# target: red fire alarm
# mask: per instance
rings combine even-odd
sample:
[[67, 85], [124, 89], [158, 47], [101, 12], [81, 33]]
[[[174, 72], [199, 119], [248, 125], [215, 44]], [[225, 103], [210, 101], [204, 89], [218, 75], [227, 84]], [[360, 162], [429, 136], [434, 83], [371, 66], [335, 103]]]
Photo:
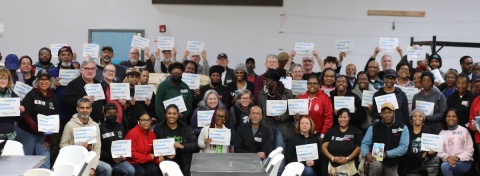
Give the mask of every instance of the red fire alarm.
[[162, 33], [166, 32], [166, 25], [160, 25], [159, 28], [159, 32]]

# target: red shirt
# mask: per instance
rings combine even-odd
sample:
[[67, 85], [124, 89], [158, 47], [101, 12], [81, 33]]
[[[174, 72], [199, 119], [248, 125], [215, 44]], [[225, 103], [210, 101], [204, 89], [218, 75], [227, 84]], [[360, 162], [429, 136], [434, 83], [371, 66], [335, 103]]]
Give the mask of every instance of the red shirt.
[[[476, 120], [475, 118], [476, 116], [480, 116], [480, 96], [477, 96], [474, 100], [470, 106], [472, 108], [470, 108], [469, 125], [470, 129], [475, 128], [475, 127], [472, 126], [472, 122]], [[480, 142], [480, 133], [475, 129], [475, 143], [479, 144]]]
[[326, 134], [328, 130], [332, 127], [333, 122], [332, 109], [332, 105], [329, 96], [325, 94], [323, 90], [319, 90], [317, 94], [313, 98], [309, 98], [308, 91], [304, 94], [298, 96], [298, 99], [309, 99], [309, 115], [312, 119], [315, 125], [315, 130], [317, 134], [322, 134], [322, 135]]
[[153, 160], [150, 154], [153, 154], [153, 140], [157, 138], [153, 131], [149, 130], [145, 131], [141, 129], [139, 125], [138, 125], [129, 131], [125, 138], [125, 140], [131, 140], [131, 147], [132, 153], [131, 151], [132, 157], [127, 160], [132, 164], [144, 164], [148, 162], [153, 162]]

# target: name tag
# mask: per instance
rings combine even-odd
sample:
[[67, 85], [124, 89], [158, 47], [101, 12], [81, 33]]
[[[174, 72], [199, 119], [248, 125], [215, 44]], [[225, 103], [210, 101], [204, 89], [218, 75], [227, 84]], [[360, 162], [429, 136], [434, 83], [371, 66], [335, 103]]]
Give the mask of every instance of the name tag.
[[104, 139], [107, 138], [114, 136], [114, 132], [108, 132], [110, 133], [106, 133], [102, 134], [102, 138]]
[[231, 80], [226, 80], [226, 82], [227, 84], [233, 81]]
[[254, 137], [254, 141], [257, 142], [262, 142], [262, 138], [256, 137]]
[[463, 101], [460, 103], [466, 107], [469, 107], [469, 105], [468, 101]]
[[353, 135], [344, 135], [345, 138], [353, 138], [355, 136]]
[[35, 100], [34, 103], [36, 104], [45, 106], [45, 102], [40, 100]]
[[181, 93], [188, 93], [188, 89], [181, 89], [181, 91], [180, 89]]

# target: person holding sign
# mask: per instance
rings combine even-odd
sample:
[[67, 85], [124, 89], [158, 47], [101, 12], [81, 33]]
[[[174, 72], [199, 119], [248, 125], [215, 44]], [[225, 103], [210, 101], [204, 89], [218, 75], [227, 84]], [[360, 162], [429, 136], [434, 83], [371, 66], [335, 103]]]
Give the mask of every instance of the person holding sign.
[[[398, 175], [397, 168], [401, 157], [407, 152], [409, 143], [409, 131], [407, 127], [402, 121], [395, 118], [395, 108], [393, 104], [388, 102], [381, 105], [381, 121], [373, 124], [369, 127], [361, 143], [361, 156], [365, 158], [364, 163], [365, 173], [370, 176], [379, 176], [384, 175], [393, 176]], [[374, 143], [379, 144], [379, 143], [384, 145], [383, 150], [383, 161], [379, 161], [372, 155], [372, 148]]]
[[[189, 60], [192, 61], [197, 64], [198, 67], [197, 68], [193, 74], [209, 75], [208, 74], [208, 72], [210, 68], [208, 61], [206, 57], [206, 51], [204, 50], [203, 49], [201, 53], [192, 53]], [[182, 61], [186, 61], [188, 56], [190, 53], [190, 51], [189, 50], [185, 50]], [[202, 64], [200, 64], [200, 59], [202, 60]]]
[[154, 132], [150, 130], [151, 121], [151, 117], [148, 113], [144, 111], [139, 113], [137, 117], [138, 124], [126, 134], [125, 140], [131, 140], [132, 157], [126, 160], [135, 168], [135, 176], [149, 176], [158, 175], [161, 173], [158, 164], [166, 159], [162, 156], [155, 156], [153, 150], [153, 140], [157, 138]]
[[290, 75], [292, 78], [292, 80], [305, 80], [303, 79], [304, 71], [304, 67], [303, 69], [302, 65], [298, 64], [294, 64], [292, 67], [292, 70], [290, 71]]
[[[13, 92], [13, 88], [12, 86], [13, 84], [12, 77], [9, 70], [4, 68], [0, 68], [0, 101], [5, 98], [12, 98], [19, 97]], [[0, 139], [5, 139], [6, 136], [10, 140], [14, 140], [16, 135], [15, 134], [15, 119], [19, 117], [11, 116], [3, 116], [3, 114], [0, 118]], [[18, 113], [23, 113], [25, 110], [24, 106], [20, 106], [19, 108], [18, 106]], [[20, 99], [17, 100], [20, 101]], [[15, 108], [17, 107], [12, 107]]]
[[[37, 114], [47, 115], [45, 116], [58, 114], [58, 106], [56, 97], [50, 88], [52, 84], [51, 76], [46, 70], [42, 70], [37, 74], [35, 88], [30, 91], [21, 102], [21, 106], [23, 106], [25, 110], [17, 122], [18, 127], [16, 129], [16, 140], [23, 144], [23, 148], [25, 155], [41, 155], [46, 156], [46, 162], [40, 167], [50, 169], [50, 147], [55, 136], [50, 132], [38, 132], [38, 123]], [[9, 80], [11, 83], [11, 79], [9, 76]], [[5, 80], [4, 77], [0, 79]]]
[[[153, 92], [150, 100], [151, 101], [150, 106], [147, 106], [147, 110], [152, 117], [152, 126], [154, 126], [157, 121], [158, 118], [155, 111], [155, 95]], [[139, 85], [148, 85], [149, 77], [150, 72], [146, 69], [140, 69], [141, 72], [140, 77]]]
[[166, 120], [162, 121], [159, 125], [155, 127], [154, 132], [157, 138], [157, 139], [174, 138], [175, 140], [174, 146], [176, 155], [164, 156], [162, 157], [166, 160], [170, 160], [175, 162], [179, 165], [181, 170], [184, 175], [190, 175], [190, 169], [193, 151], [194, 152], [198, 149], [198, 144], [197, 139], [193, 132], [190, 128], [183, 120], [179, 120], [179, 110], [177, 106], [173, 104], [171, 104], [166, 107]]
[[353, 175], [357, 173], [355, 166], [355, 160], [358, 156], [360, 152], [360, 147], [363, 136], [362, 132], [354, 126], [350, 125], [351, 118], [349, 109], [345, 108], [337, 110], [337, 120], [339, 125], [334, 127], [329, 130], [325, 136], [321, 148], [324, 154], [330, 161], [328, 167], [328, 171], [329, 175], [334, 174], [346, 173], [349, 175]]
[[[126, 131], [128, 131], [133, 128], [137, 125], [135, 116], [136, 117], [138, 116], [137, 112], [147, 111], [148, 107], [153, 106], [150, 99], [146, 99], [146, 101], [137, 101], [133, 98], [135, 93], [135, 85], [139, 84], [140, 77], [140, 73], [139, 69], [135, 68], [131, 68], [127, 69], [127, 79], [123, 82], [128, 82], [129, 84], [130, 94], [128, 95], [132, 98], [126, 102], [122, 109], [124, 110], [126, 115], [126, 119], [124, 119], [124, 122], [126, 122]], [[121, 99], [123, 100], [119, 100], [122, 104], [125, 100]]]
[[[147, 67], [147, 62], [141, 61], [140, 58], [140, 50], [137, 48], [130, 48], [128, 56], [129, 60], [120, 62], [120, 64], [119, 65], [124, 67], [127, 69], [133, 67], [139, 68], [143, 68], [153, 71], [153, 65], [149, 63], [152, 63], [150, 62], [149, 61], [148, 65]], [[145, 51], [146, 55], [149, 54], [149, 49], [145, 47]], [[149, 57], [148, 58], [149, 60]]]
[[[368, 60], [364, 70], [366, 72], [372, 69], [374, 69], [370, 67], [374, 65], [369, 65], [373, 62], [376, 63], [376, 74], [374, 75], [370, 74], [370, 76], [376, 80], [378, 75], [378, 79], [383, 80], [384, 78], [384, 74], [387, 69], [391, 69], [393, 64], [391, 56], [387, 54], [383, 55], [381, 59], [381, 63], [382, 69], [384, 71], [380, 71], [378, 66], [378, 62], [375, 61], [376, 57], [381, 50], [381, 46], [377, 46], [372, 56]], [[397, 45], [396, 49], [398, 53], [400, 56], [401, 58], [403, 55], [403, 51], [401, 47]], [[378, 89], [377, 86], [376, 89]]]
[[408, 124], [409, 123], [409, 119], [408, 117], [409, 113], [408, 106], [408, 100], [405, 93], [399, 88], [394, 86], [397, 76], [396, 71], [392, 69], [387, 69], [389, 70], [385, 70], [385, 78], [384, 76], [385, 83], [385, 87], [380, 88], [376, 93], [374, 93], [372, 101], [373, 101], [373, 110], [372, 112], [374, 121], [377, 121], [381, 119], [378, 107], [379, 107], [383, 106], [381, 104], [377, 104], [376, 97], [383, 96], [389, 94], [394, 94], [397, 101], [398, 106], [398, 110], [395, 110], [395, 120], [400, 121], [404, 124]]
[[[335, 90], [329, 93], [331, 94], [330, 98], [332, 105], [336, 104], [341, 106], [346, 105], [351, 108], [352, 104], [353, 106], [353, 110], [355, 110], [354, 112], [350, 112], [349, 116], [353, 118], [351, 119], [350, 120], [350, 124], [360, 129], [361, 128], [361, 124], [364, 120], [366, 117], [365, 111], [363, 111], [363, 107], [361, 105], [362, 103], [360, 98], [356, 95], [350, 91], [350, 83], [349, 85], [347, 76], [343, 75], [339, 75], [336, 79], [335, 84]], [[346, 100], [335, 101], [335, 97], [353, 98], [353, 102]], [[341, 107], [333, 107], [334, 109], [333, 108], [334, 115], [339, 115], [336, 113], [338, 109], [341, 109]], [[338, 121], [334, 119], [334, 126], [338, 125]]]
[[198, 140], [198, 146], [200, 149], [200, 153], [227, 153], [229, 152], [228, 147], [229, 149], [229, 145], [215, 145], [209, 143], [212, 143], [212, 139], [209, 134], [210, 134], [210, 129], [215, 129], [215, 128], [219, 129], [230, 130], [225, 125], [225, 124], [228, 120], [228, 115], [226, 109], [221, 108], [216, 110], [215, 109], [210, 125], [208, 126], [203, 127], [199, 135]]
[[362, 97], [362, 104], [366, 104], [367, 105], [363, 105], [362, 109], [365, 113], [366, 114], [366, 118], [362, 120], [360, 128], [362, 132], [366, 132], [366, 131], [371, 124], [373, 119], [372, 114], [373, 107], [372, 104], [372, 97], [370, 97], [370, 103], [363, 103], [364, 99], [364, 91], [368, 91], [372, 96], [376, 89], [372, 86], [374, 85], [369, 84], [369, 76], [366, 72], [362, 71], [360, 71], [357, 75], [357, 85], [353, 88], [352, 93], [356, 94], [358, 97]]
[[117, 113], [118, 111], [116, 105], [112, 103], [106, 103], [103, 109], [104, 111], [104, 118], [105, 116], [104, 123], [100, 124], [101, 145], [102, 143], [101, 149], [101, 153], [100, 160], [109, 164], [112, 168], [112, 172], [118, 174], [125, 176], [133, 176], [135, 173], [135, 169], [130, 163], [126, 161], [127, 157], [122, 156], [118, 157], [113, 157], [112, 152], [112, 142], [115, 141], [124, 139], [125, 135], [124, 127], [122, 123], [117, 123]]
[[[126, 70], [124, 67], [117, 64], [112, 63], [114, 56], [114, 52], [112, 47], [107, 45], [108, 46], [104, 46], [101, 48], [100, 57], [100, 62], [97, 66], [95, 79], [100, 82], [104, 80], [104, 75], [107, 71], [108, 74], [114, 74], [114, 78], [112, 81], [116, 83], [121, 83], [124, 79], [126, 76]], [[113, 65], [114, 69], [105, 70], [107, 66], [108, 65]]]
[[425, 125], [431, 129], [434, 134], [438, 134], [443, 128], [443, 120], [446, 108], [446, 101], [445, 97], [442, 92], [432, 86], [434, 86], [434, 75], [430, 72], [423, 72], [421, 76], [421, 80], [423, 89], [418, 93], [414, 95], [412, 102], [412, 109], [419, 109], [423, 110], [426, 116]]
[[216, 110], [222, 108], [226, 108], [225, 106], [220, 99], [220, 97], [218, 93], [214, 90], [208, 90], [204, 97], [202, 101], [198, 103], [198, 107], [194, 110], [190, 123], [190, 128], [192, 129], [196, 136], [200, 136], [199, 135], [203, 127], [199, 125], [198, 121], [198, 117], [199, 111]]
[[468, 130], [462, 126], [458, 125], [458, 118], [455, 109], [452, 108], [447, 110], [446, 118], [447, 129], [441, 131], [439, 135], [444, 137], [443, 151], [439, 152], [437, 156], [443, 161], [441, 164], [441, 170], [443, 175], [446, 176], [460, 175], [468, 173], [473, 163], [473, 156], [474, 152], [473, 143], [472, 139]]
[[411, 124], [408, 124], [407, 126], [409, 130], [409, 146], [407, 152], [403, 157], [400, 162], [398, 171], [400, 176], [404, 176], [408, 174], [418, 174], [422, 171], [427, 171], [428, 175], [438, 175], [440, 159], [435, 155], [438, 153], [432, 150], [426, 151], [422, 151], [421, 148], [422, 148], [421, 143], [422, 134], [432, 134], [429, 128], [423, 125], [425, 118], [424, 112], [418, 109], [414, 109], [410, 114], [411, 118]]
[[[168, 73], [168, 69], [169, 65], [175, 62], [176, 62], [176, 55], [177, 53], [174, 47], [172, 50], [161, 50], [158, 48], [157, 47], [155, 54], [157, 58], [155, 59], [154, 64], [155, 64], [154, 69], [155, 73]], [[149, 59], [152, 61], [153, 61], [153, 59]], [[173, 56], [172, 54], [173, 51]], [[160, 53], [161, 51], [161, 55]]]
[[263, 117], [262, 109], [258, 106], [253, 106], [249, 112], [249, 121], [245, 125], [239, 126], [237, 130], [236, 135], [234, 142], [234, 149], [235, 153], [255, 153], [263, 160], [267, 158], [271, 151], [271, 146], [272, 148], [271, 142], [272, 136], [269, 129], [262, 122]]
[[311, 159], [304, 161], [300, 161], [300, 158], [297, 158], [298, 154], [296, 146], [308, 144], [314, 144], [316, 149], [316, 156], [313, 156], [313, 158], [317, 158], [320, 150], [320, 144], [318, 140], [319, 137], [318, 134], [315, 134], [315, 126], [311, 118], [307, 116], [303, 115], [298, 122], [295, 127], [295, 133], [287, 143], [286, 154], [286, 163], [296, 162], [300, 162], [305, 165], [305, 167], [302, 173], [302, 176], [313, 176], [318, 175], [318, 165], [320, 164], [318, 159]]
[[[236, 67], [234, 71], [235, 71], [235, 75], [236, 81], [231, 82], [226, 85], [226, 86], [232, 97], [236, 97], [236, 96], [239, 92], [239, 91], [247, 89], [252, 92], [254, 91], [254, 86], [252, 82], [247, 81], [247, 73], [245, 65], [243, 63], [239, 63]], [[234, 104], [234, 101], [236, 100], [232, 100], [232, 104]]]

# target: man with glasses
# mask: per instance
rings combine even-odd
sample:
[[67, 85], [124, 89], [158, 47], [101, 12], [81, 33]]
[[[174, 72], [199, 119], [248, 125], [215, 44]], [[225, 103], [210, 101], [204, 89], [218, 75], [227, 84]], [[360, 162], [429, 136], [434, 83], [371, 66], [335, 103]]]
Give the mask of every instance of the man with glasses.
[[462, 71], [461, 74], [464, 74], [469, 76], [469, 79], [472, 79], [472, 75], [473, 61], [472, 57], [468, 56], [464, 56], [460, 58], [460, 63]]
[[113, 82], [118, 83], [120, 83], [124, 80], [125, 76], [126, 70], [124, 67], [117, 64], [112, 63], [112, 62], [114, 55], [113, 48], [110, 46], [103, 46], [100, 53], [100, 64], [97, 65], [95, 80], [100, 81], [104, 80], [103, 79], [103, 73], [104, 69], [108, 64], [112, 64], [115, 68], [115, 77], [113, 81]]
[[36, 63], [34, 65], [35, 72], [37, 72], [41, 70], [45, 69], [48, 71], [53, 70], [51, 69], [55, 68], [55, 65], [51, 63], [51, 57], [52, 59], [51, 51], [50, 49], [46, 47], [42, 47], [39, 51], [38, 53], [39, 61]]

